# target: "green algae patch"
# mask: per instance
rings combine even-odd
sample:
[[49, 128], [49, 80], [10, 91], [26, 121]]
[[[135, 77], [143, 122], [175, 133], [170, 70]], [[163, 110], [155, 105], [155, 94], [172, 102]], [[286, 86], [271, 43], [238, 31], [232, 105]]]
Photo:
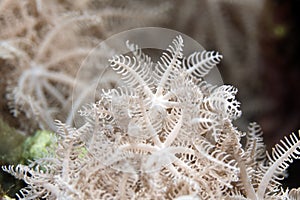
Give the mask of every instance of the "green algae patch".
[[55, 144], [55, 137], [52, 132], [44, 130], [42, 131], [38, 131], [31, 137], [27, 138], [23, 145], [23, 152], [22, 156], [24, 160], [34, 160], [34, 159], [43, 157], [47, 154], [52, 153], [48, 151], [52, 151]]

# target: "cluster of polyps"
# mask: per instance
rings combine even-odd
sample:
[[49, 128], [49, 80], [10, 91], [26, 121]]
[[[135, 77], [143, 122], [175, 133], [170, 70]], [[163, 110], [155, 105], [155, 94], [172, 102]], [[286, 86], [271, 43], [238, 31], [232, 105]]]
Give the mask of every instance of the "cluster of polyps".
[[[232, 121], [240, 117], [239, 102], [235, 100], [236, 89], [230, 85], [212, 86], [203, 81], [194, 81], [196, 76], [201, 79], [221, 60], [221, 54], [203, 51], [192, 54], [186, 58], [182, 55], [183, 40], [179, 35], [164, 53], [158, 63], [153, 63], [149, 56], [145, 55], [135, 45], [128, 45], [134, 56], [115, 56], [110, 60], [112, 68], [121, 75], [126, 86], [121, 88], [104, 91], [101, 100], [82, 110], [81, 114], [86, 120], [86, 124], [77, 130], [59, 122], [58, 129], [58, 138], [55, 153], [35, 161], [29, 166], [19, 165], [15, 168], [11, 166], [2, 168], [19, 178], [24, 179], [28, 186], [20, 191], [23, 198], [30, 199], [41, 197], [52, 199], [173, 199], [287, 199], [299, 198], [299, 190], [284, 191], [277, 180], [284, 176], [288, 163], [299, 156], [300, 139], [294, 133], [274, 148], [272, 155], [266, 154], [260, 127], [254, 123], [250, 124], [248, 133], [243, 133], [232, 125]], [[246, 137], [246, 143], [243, 147], [240, 141], [242, 137]]]

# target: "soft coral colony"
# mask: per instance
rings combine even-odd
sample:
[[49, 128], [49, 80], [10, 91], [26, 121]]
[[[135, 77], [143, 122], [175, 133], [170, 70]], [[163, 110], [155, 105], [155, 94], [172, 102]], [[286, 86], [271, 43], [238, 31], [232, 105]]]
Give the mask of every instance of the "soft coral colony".
[[[266, 153], [262, 138], [261, 128], [255, 123], [250, 124], [247, 133], [238, 130], [231, 122], [241, 116], [240, 104], [235, 98], [237, 89], [229, 85], [213, 86], [204, 81], [205, 75], [221, 61], [222, 57], [219, 53], [211, 51], [196, 52], [186, 57], [183, 54], [183, 39], [178, 35], [156, 63], [136, 45], [127, 43], [131, 56], [117, 55], [110, 59], [112, 69], [122, 76], [126, 86], [103, 91], [100, 100], [87, 106], [79, 112], [87, 121], [82, 127], [76, 129], [57, 121], [58, 130], [56, 149], [44, 157], [36, 160], [27, 166], [23, 165], [3, 167], [4, 170], [25, 181], [29, 185], [18, 193], [20, 199], [34, 199], [38, 198], [57, 199], [212, 199], [300, 199], [300, 193], [298, 189], [284, 190], [279, 181], [286, 176], [286, 169], [293, 160], [298, 158], [300, 144], [299, 135], [291, 134], [274, 147], [271, 154]], [[246, 142], [241, 142], [244, 137]]]

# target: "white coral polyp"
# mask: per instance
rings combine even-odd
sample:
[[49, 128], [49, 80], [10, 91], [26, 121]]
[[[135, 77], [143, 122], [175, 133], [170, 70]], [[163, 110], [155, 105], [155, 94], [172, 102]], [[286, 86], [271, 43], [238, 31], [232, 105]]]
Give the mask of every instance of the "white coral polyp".
[[[276, 179], [285, 175], [285, 170], [292, 158], [298, 158], [300, 142], [297, 135], [293, 134], [274, 149], [272, 156], [263, 155], [264, 148], [260, 128], [255, 124], [251, 124], [246, 139], [246, 146], [242, 146], [240, 140], [245, 135], [232, 125], [232, 121], [241, 116], [240, 104], [235, 98], [237, 89], [229, 85], [216, 87], [195, 79], [193, 72], [197, 72], [198, 76], [203, 77], [207, 74], [207, 70], [213, 68], [220, 60], [221, 56], [217, 53], [195, 53], [191, 56], [200, 55], [204, 60], [190, 58], [194, 61], [183, 67], [181, 60], [185, 59], [182, 54], [183, 40], [181, 36], [177, 36], [167, 50], [162, 56], [159, 64], [155, 65], [153, 74], [144, 70], [151, 62], [136, 46], [133, 50], [133, 58], [129, 56], [115, 56], [111, 59], [112, 67], [118, 73], [122, 75], [123, 80], [127, 86], [103, 92], [101, 100], [84, 109], [79, 113], [88, 120], [85, 125], [78, 129], [74, 129], [61, 123], [58, 127], [59, 138], [55, 155], [37, 160], [30, 166], [4, 167], [3, 169], [19, 178], [24, 179], [29, 186], [21, 191], [22, 196], [27, 199], [45, 196], [50, 199], [200, 199], [281, 199], [289, 199], [289, 194], [280, 189], [280, 184]], [[290, 199], [294, 199], [295, 193], [293, 189], [292, 195]]]

